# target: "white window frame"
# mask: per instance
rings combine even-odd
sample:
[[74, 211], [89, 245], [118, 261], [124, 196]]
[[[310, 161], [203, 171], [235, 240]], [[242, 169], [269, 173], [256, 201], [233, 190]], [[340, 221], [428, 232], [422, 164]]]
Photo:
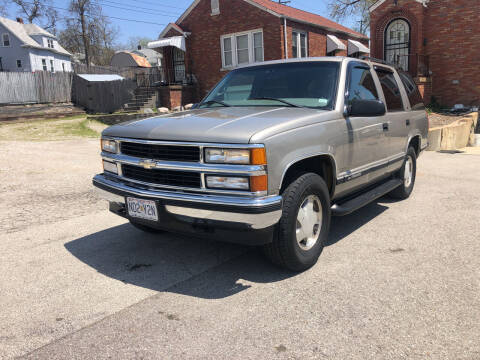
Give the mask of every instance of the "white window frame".
[[53, 49], [54, 49], [54, 43], [53, 39], [51, 39], [47, 38], [47, 47]]
[[[2, 47], [11, 47], [11, 38], [9, 33], [3, 33], [1, 39], [1, 43]], [[9, 45], [4, 45], [5, 42], [4, 39], [5, 34], [8, 38], [8, 41]]]
[[53, 59], [50, 59], [50, 70], [53, 74], [55, 71], [55, 64]]
[[[231, 69], [239, 66], [237, 56], [237, 44], [236, 37], [244, 35], [248, 35], [248, 49], [249, 59], [248, 64], [255, 63], [254, 34], [258, 33], [262, 33], [262, 57], [264, 62], [264, 51], [265, 45], [263, 33], [263, 29], [255, 29], [247, 31], [222, 35], [220, 38], [221, 51], [222, 69]], [[225, 62], [224, 39], [231, 38], [232, 50], [232, 65], [226, 65]], [[243, 63], [239, 65], [245, 65], [248, 63]]]
[[292, 32], [292, 53], [293, 51], [293, 39], [294, 33], [296, 33], [297, 41], [297, 54], [293, 54], [291, 55], [295, 58], [302, 58], [301, 53], [301, 45], [300, 41], [301, 37], [301, 34], [305, 35], [305, 44], [306, 56], [304, 57], [308, 57], [308, 32], [303, 30], [299, 30], [293, 29]]
[[48, 69], [47, 60], [44, 58], [41, 59], [42, 66], [42, 70], [44, 71], [48, 71]]
[[22, 60], [21, 59], [17, 59], [16, 62], [16, 67], [19, 69], [23, 68]]
[[220, 14], [220, 1], [218, 0], [211, 0], [211, 16]]

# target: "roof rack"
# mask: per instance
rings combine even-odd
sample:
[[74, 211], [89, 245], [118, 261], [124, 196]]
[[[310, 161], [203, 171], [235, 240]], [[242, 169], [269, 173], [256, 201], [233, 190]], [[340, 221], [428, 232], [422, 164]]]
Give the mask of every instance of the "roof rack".
[[399, 68], [398, 64], [390, 63], [384, 60], [368, 56], [360, 56], [360, 59], [363, 60], [371, 61], [379, 63], [386, 65], [391, 66], [397, 69]]

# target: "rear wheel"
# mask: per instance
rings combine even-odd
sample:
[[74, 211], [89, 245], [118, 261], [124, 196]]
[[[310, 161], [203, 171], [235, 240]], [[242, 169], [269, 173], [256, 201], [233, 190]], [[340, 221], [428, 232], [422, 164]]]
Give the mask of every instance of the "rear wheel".
[[322, 251], [329, 232], [331, 214], [330, 209], [330, 199], [328, 189], [323, 179], [315, 173], [307, 173], [299, 177], [288, 186], [283, 194], [283, 212], [279, 224], [277, 225], [273, 242], [264, 246], [265, 253], [270, 260], [280, 266], [295, 271], [303, 271], [313, 266], [317, 261]]
[[130, 220], [130, 224], [134, 226], [136, 228], [144, 232], [156, 234], [157, 233], [161, 233], [165, 231], [158, 229], [142, 224]]
[[398, 199], [407, 199], [412, 192], [414, 187], [416, 176], [416, 153], [413, 147], [409, 147], [407, 154], [402, 167], [398, 174], [398, 177], [403, 180], [402, 184], [391, 192], [389, 194], [390, 197]]

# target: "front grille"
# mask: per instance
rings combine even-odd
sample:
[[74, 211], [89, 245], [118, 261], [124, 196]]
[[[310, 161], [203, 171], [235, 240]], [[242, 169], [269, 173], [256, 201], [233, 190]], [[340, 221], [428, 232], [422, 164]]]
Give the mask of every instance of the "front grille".
[[138, 157], [158, 160], [173, 161], [196, 162], [200, 162], [200, 148], [195, 146], [160, 145], [129, 142], [121, 142], [120, 149], [123, 154]]
[[157, 169], [145, 169], [137, 166], [122, 164], [122, 172], [124, 177], [134, 180], [161, 185], [162, 185], [197, 188], [201, 187], [200, 173], [180, 171]]

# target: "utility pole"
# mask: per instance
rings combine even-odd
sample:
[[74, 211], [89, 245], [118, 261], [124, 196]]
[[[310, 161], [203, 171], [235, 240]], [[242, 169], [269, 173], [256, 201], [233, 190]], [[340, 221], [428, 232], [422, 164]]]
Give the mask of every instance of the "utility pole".
[[363, 23], [364, 23], [363, 19], [362, 19], [358, 21], [356, 21], [360, 23], [360, 32], [363, 34], [364, 33], [363, 28]]

